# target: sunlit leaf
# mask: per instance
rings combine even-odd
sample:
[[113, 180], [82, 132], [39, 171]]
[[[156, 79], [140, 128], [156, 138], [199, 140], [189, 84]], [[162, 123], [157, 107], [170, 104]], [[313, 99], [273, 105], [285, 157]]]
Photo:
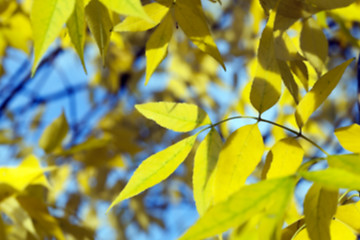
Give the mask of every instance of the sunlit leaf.
[[349, 126], [336, 129], [335, 134], [341, 145], [347, 150], [353, 152], [360, 153], [360, 125], [356, 124], [353, 124]]
[[272, 12], [269, 19], [267, 24], [261, 36], [258, 50], [257, 63], [257, 68], [255, 76], [250, 93], [250, 97], [251, 103], [254, 107], [260, 114], [272, 107], [275, 103], [279, 100], [281, 92], [281, 77], [280, 72], [275, 53], [273, 30], [273, 26], [276, 12]]
[[84, 47], [86, 34], [85, 32], [86, 28], [85, 21], [84, 0], [76, 0], [75, 8], [74, 8], [73, 12], [67, 22], [67, 26], [71, 40], [79, 56], [85, 72], [87, 72], [86, 69], [84, 58]]
[[286, 138], [277, 142], [271, 149], [265, 161], [270, 161], [270, 167], [267, 173], [267, 179], [281, 177], [291, 175], [295, 173], [302, 162], [304, 154], [304, 151], [296, 139], [292, 138]]
[[113, 28], [109, 13], [105, 6], [97, 0], [91, 0], [89, 4], [85, 7], [85, 14], [88, 25], [90, 30], [94, 37], [97, 44], [104, 63], [110, 40], [112, 26]]
[[360, 233], [360, 202], [355, 202], [357, 203], [353, 203], [339, 206], [335, 215], [335, 217], [352, 228], [358, 232], [356, 233]]
[[212, 37], [207, 23], [206, 18], [202, 9], [201, 2], [200, 0], [177, 0], [175, 3], [175, 9], [174, 11], [176, 20], [181, 29], [183, 30], [186, 35], [198, 48], [211, 56], [220, 63], [223, 68], [226, 69], [223, 60], [217, 47]]
[[136, 170], [131, 178], [125, 187], [111, 204], [108, 211], [115, 205], [126, 199], [136, 195], [162, 181], [168, 177], [171, 173], [175, 171], [178, 166], [183, 162], [191, 150], [195, 142], [197, 135], [193, 135], [155, 154], [144, 160]]
[[304, 55], [308, 60], [314, 67], [320, 76], [325, 66], [328, 54], [328, 41], [326, 37], [321, 28], [317, 24], [313, 18], [309, 18], [303, 22], [303, 27], [301, 32], [300, 41], [300, 45]]
[[130, 16], [126, 18], [120, 23], [114, 27], [114, 31], [125, 32], [130, 31], [128, 32], [132, 32], [145, 31], [154, 27], [157, 26], [169, 11], [169, 9], [170, 9], [168, 5], [161, 4], [157, 2], [153, 2], [144, 6], [144, 9], [148, 16], [151, 18], [152, 22], [147, 21], [142, 18], [136, 17], [132, 17]]
[[335, 168], [328, 168], [328, 169], [316, 171], [303, 171], [299, 172], [299, 175], [304, 178], [310, 181], [312, 181], [318, 183], [327, 188], [332, 189], [344, 188], [349, 189], [360, 189], [360, 175], [341, 169]]
[[102, 3], [110, 9], [120, 14], [142, 18], [151, 22], [151, 20], [143, 8], [140, 0], [100, 0]]
[[329, 71], [325, 74], [317, 81], [313, 87], [304, 97], [300, 102], [296, 109], [295, 115], [297, 124], [301, 129], [304, 126], [310, 116], [326, 99], [337, 85], [347, 67], [354, 59], [350, 59], [345, 62]]
[[66, 136], [69, 129], [69, 128], [64, 112], [48, 126], [46, 128], [42, 134], [42, 135], [39, 141], [39, 145], [46, 153], [50, 153], [54, 151], [56, 148], [60, 147], [63, 140]]
[[153, 120], [161, 126], [174, 131], [181, 132], [187, 132], [204, 125], [211, 124], [211, 122], [206, 112], [200, 108], [195, 105], [191, 104], [184, 103], [162, 102], [149, 102], [151, 103], [139, 104], [134, 107], [143, 115], [147, 118]]
[[[356, 236], [350, 228], [346, 225], [341, 222], [336, 220], [332, 220], [331, 223], [330, 228], [330, 232], [331, 240], [345, 240], [343, 239], [350, 240], [357, 240]], [[291, 239], [295, 240], [310, 240], [307, 229], [305, 228], [299, 232], [294, 238]]]
[[[275, 219], [280, 219], [285, 211], [287, 203], [291, 198], [295, 184], [295, 179], [291, 177], [262, 181], [256, 184], [245, 186], [233, 194], [226, 200], [212, 207], [179, 239], [182, 240], [193, 240], [202, 239], [219, 234], [233, 227], [238, 226], [247, 221], [257, 214], [269, 210], [271, 206], [277, 205], [277, 209], [281, 206], [280, 212], [276, 213], [271, 211], [271, 216]], [[270, 229], [269, 227], [268, 231], [273, 231], [276, 229]]]
[[167, 54], [169, 42], [170, 42], [173, 33], [174, 23], [171, 14], [167, 14], [160, 24], [153, 33], [149, 39], [146, 44], [146, 78], [145, 83], [146, 85], [151, 76], [155, 71], [156, 69], [165, 58]]
[[38, 0], [34, 0], [32, 5], [31, 16], [31, 20], [33, 32], [34, 42], [34, 61], [32, 69], [32, 75], [34, 75], [42, 56], [43, 56], [50, 45], [56, 38], [59, 34], [63, 26], [66, 22], [70, 16], [73, 11], [75, 3], [75, 0], [56, 0], [48, 1]]
[[295, 102], [297, 105], [299, 102], [299, 90], [292, 73], [289, 68], [289, 67], [285, 61], [278, 60], [278, 64], [281, 76], [284, 83], [284, 84], [289, 91]]
[[330, 239], [330, 224], [334, 214], [335, 214], [337, 208], [338, 198], [338, 191], [333, 191], [322, 188], [321, 186], [315, 183], [309, 190], [307, 194], [304, 201], [304, 209], [305, 221], [307, 228], [308, 233], [311, 239], [322, 240], [326, 240]]
[[201, 216], [213, 203], [214, 193], [214, 187], [215, 167], [218, 160], [219, 154], [223, 144], [220, 136], [215, 129], [211, 129], [211, 130], [203, 141], [202, 141], [197, 150], [194, 159], [193, 184], [194, 199], [196, 204], [197, 210]]
[[215, 204], [225, 199], [244, 185], [247, 178], [253, 172], [260, 161], [264, 150], [264, 145], [262, 137], [257, 124], [252, 125], [247, 125], [240, 128], [231, 134], [226, 141], [220, 153], [218, 163], [216, 168], [215, 183]]

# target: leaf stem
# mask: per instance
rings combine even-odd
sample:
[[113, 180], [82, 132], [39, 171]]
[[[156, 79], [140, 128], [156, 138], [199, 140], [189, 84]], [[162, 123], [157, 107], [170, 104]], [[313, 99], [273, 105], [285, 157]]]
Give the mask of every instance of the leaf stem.
[[317, 148], [326, 155], [328, 156], [329, 154], [320, 146], [312, 140], [304, 135], [303, 134], [301, 131], [301, 129], [299, 132], [289, 128], [285, 126], [269, 120], [261, 118], [261, 116], [257, 117], [247, 116], [236, 116], [225, 119], [224, 119], [207, 127], [202, 130], [201, 131], [201, 132], [206, 130], [217, 126], [228, 121], [229, 121], [237, 119], [252, 119], [257, 121], [258, 122], [264, 122], [284, 129], [285, 130], [294, 134], [298, 137], [302, 138]]

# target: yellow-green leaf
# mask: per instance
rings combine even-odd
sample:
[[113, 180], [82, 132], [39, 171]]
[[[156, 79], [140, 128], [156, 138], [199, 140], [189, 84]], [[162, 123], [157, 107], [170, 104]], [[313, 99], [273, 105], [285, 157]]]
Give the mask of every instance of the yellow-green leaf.
[[[331, 223], [330, 228], [330, 232], [331, 240], [356, 240], [357, 238], [355, 234], [353, 232], [348, 226], [337, 220], [332, 220]], [[307, 229], [306, 228], [302, 230], [293, 238], [291, 239], [295, 240], [310, 240]]]
[[141, 0], [100, 0], [102, 3], [110, 9], [120, 14], [142, 18], [151, 22], [151, 18], [147, 15], [141, 4]]
[[91, 0], [89, 4], [85, 7], [85, 14], [86, 18], [89, 28], [93, 35], [97, 44], [104, 63], [105, 63], [105, 59], [110, 40], [112, 26], [113, 28], [109, 13], [105, 6], [97, 0]]
[[359, 202], [343, 205], [339, 206], [335, 215], [335, 217], [355, 230], [359, 235], [360, 231], [360, 202], [358, 201]]
[[353, 124], [349, 126], [336, 129], [335, 134], [341, 145], [347, 150], [353, 152], [360, 153], [360, 125], [356, 124]]
[[69, 127], [64, 113], [62, 113], [59, 117], [52, 122], [49, 126], [47, 126], [42, 135], [39, 141], [39, 145], [46, 153], [50, 153], [54, 151], [56, 148], [60, 147], [63, 140], [67, 134]]
[[220, 136], [216, 129], [211, 129], [211, 130], [203, 141], [202, 141], [197, 150], [194, 159], [193, 184], [194, 199], [198, 211], [201, 216], [213, 203], [214, 193], [214, 185], [215, 167], [218, 160], [219, 155], [221, 148], [223, 144]]
[[152, 103], [139, 104], [135, 106], [138, 111], [147, 118], [152, 120], [161, 126], [174, 131], [181, 132], [185, 132], [193, 130], [198, 127], [206, 125], [211, 124], [210, 118], [205, 111], [195, 105], [191, 104], [184, 103], [164, 102], [150, 102]]
[[338, 200], [338, 191], [328, 190], [315, 183], [309, 190], [305, 197], [304, 204], [304, 209], [305, 221], [310, 239], [317, 240], [330, 240], [330, 224], [333, 216], [336, 212]]
[[226, 141], [220, 153], [218, 163], [216, 168], [215, 183], [215, 204], [227, 198], [236, 191], [240, 189], [244, 184], [249, 175], [253, 172], [260, 161], [264, 150], [264, 145], [262, 137], [257, 124], [252, 125], [247, 125], [240, 128], [231, 134]]
[[311, 64], [317, 71], [318, 75], [320, 75], [325, 67], [325, 63], [327, 59], [328, 53], [328, 42], [325, 35], [321, 29], [313, 18], [308, 18], [303, 22], [303, 26], [300, 37], [300, 46], [302, 50], [304, 55]]
[[281, 177], [291, 175], [295, 173], [302, 162], [304, 154], [304, 151], [296, 139], [292, 138], [285, 138], [277, 142], [271, 149], [266, 160], [271, 162], [269, 170], [267, 173], [267, 179]]
[[[291, 177], [284, 178], [281, 178], [263, 181], [258, 183], [243, 187], [232, 195], [226, 200], [212, 207], [179, 239], [182, 240], [194, 240], [203, 239], [223, 232], [233, 227], [239, 226], [247, 221], [257, 214], [270, 210], [271, 214], [267, 217], [272, 217], [275, 219], [281, 219], [284, 211], [291, 198], [295, 184], [295, 179]], [[277, 201], [277, 209], [281, 208], [279, 213], [271, 211], [270, 207], [274, 206]]]
[[85, 19], [84, 0], [76, 0], [75, 8], [74, 9], [72, 14], [68, 20], [67, 22], [67, 26], [70, 38], [79, 56], [85, 72], [87, 72], [84, 60], [84, 47], [86, 34], [85, 31], [86, 30]]
[[145, 31], [154, 27], [160, 23], [161, 21], [169, 11], [170, 8], [169, 5], [162, 4], [157, 2], [153, 2], [155, 3], [151, 3], [144, 6], [144, 9], [147, 14], [152, 20], [152, 22], [147, 21], [142, 18], [129, 16], [130, 17], [127, 17], [120, 23], [114, 27], [114, 31], [123, 32], [132, 32]]
[[200, 0], [177, 0], [175, 3], [175, 7], [174, 11], [176, 20], [180, 27], [186, 35], [198, 48], [211, 56], [220, 63], [222, 67], [226, 70], [223, 60], [217, 47], [211, 35], [206, 19], [205, 15], [202, 9], [201, 2]]
[[34, 75], [37, 68], [42, 57], [48, 48], [51, 44], [56, 38], [59, 34], [63, 26], [66, 22], [70, 16], [73, 11], [75, 3], [75, 0], [54, 0], [50, 1], [38, 0], [34, 0], [32, 5], [31, 14], [31, 22], [33, 31], [34, 45], [34, 61], [32, 69], [32, 75]]
[[281, 94], [281, 77], [280, 72], [275, 53], [273, 30], [273, 26], [276, 13], [274, 10], [271, 14], [267, 24], [264, 29], [260, 40], [257, 59], [257, 68], [255, 76], [250, 93], [250, 97], [251, 103], [254, 107], [260, 114], [272, 107], [279, 99]]
[[142, 162], [138, 168], [135, 171], [133, 175], [125, 187], [111, 204], [108, 211], [115, 205], [126, 199], [136, 195], [149, 188], [153, 186], [167, 178], [171, 173], [175, 171], [178, 166], [183, 162], [191, 150], [195, 142], [197, 135], [192, 136], [182, 140], [175, 144], [151, 156]]
[[168, 13], [160, 24], [153, 33], [149, 39], [146, 44], [146, 79], [145, 83], [146, 85], [151, 76], [155, 71], [156, 69], [165, 58], [167, 54], [169, 42], [170, 42], [173, 33], [174, 23], [171, 14]]
[[346, 155], [332, 155], [327, 157], [327, 160], [330, 167], [342, 169], [353, 173], [356, 174], [360, 174], [360, 155], [358, 154], [348, 154]]
[[360, 189], [360, 175], [341, 169], [337, 168], [328, 168], [328, 169], [316, 171], [305, 171], [299, 172], [299, 175], [304, 178], [310, 181], [312, 181], [318, 183], [327, 188], [332, 189], [344, 188], [349, 189]]
[[317, 81], [313, 87], [304, 97], [300, 102], [296, 109], [295, 115], [296, 121], [299, 127], [302, 128], [305, 124], [310, 116], [326, 99], [337, 85], [347, 67], [354, 59], [350, 59], [345, 62], [329, 71], [325, 74]]

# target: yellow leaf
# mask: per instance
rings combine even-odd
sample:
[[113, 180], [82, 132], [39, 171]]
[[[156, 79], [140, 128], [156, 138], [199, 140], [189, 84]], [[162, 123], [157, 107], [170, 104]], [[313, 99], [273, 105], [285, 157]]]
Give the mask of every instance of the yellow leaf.
[[85, 7], [85, 14], [86, 18], [89, 28], [93, 35], [97, 44], [104, 63], [105, 63], [105, 59], [110, 40], [112, 26], [113, 28], [109, 13], [105, 6], [97, 0], [91, 0], [89, 4]]
[[291, 60], [290, 65], [291, 70], [300, 81], [303, 85], [306, 91], [310, 90], [309, 89], [308, 83], [309, 77], [308, 71], [306, 66], [303, 61], [292, 61]]
[[28, 213], [25, 211], [14, 197], [10, 197], [12, 198], [8, 198], [0, 203], [0, 208], [1, 212], [6, 214], [11, 220], [13, 223], [25, 229], [34, 236], [38, 237], [37, 233], [32, 220]]
[[301, 32], [300, 41], [300, 45], [304, 55], [316, 70], [319, 76], [325, 67], [325, 63], [327, 59], [328, 53], [328, 42], [325, 35], [322, 30], [317, 24], [313, 18], [309, 18], [303, 22], [303, 27]]
[[274, 10], [271, 14], [267, 24], [264, 29], [260, 40], [257, 59], [257, 68], [255, 76], [250, 93], [250, 97], [251, 103], [254, 107], [260, 114], [272, 107], [279, 99], [281, 94], [281, 77], [280, 72], [276, 58], [274, 45], [273, 28], [274, 21], [276, 13]]
[[[282, 178], [262, 181], [258, 183], [243, 187], [232, 195], [226, 200], [213, 206], [179, 239], [182, 240], [192, 240], [203, 239], [224, 232], [230, 228], [238, 226], [244, 223], [250, 219], [255, 215], [270, 210], [269, 216], [277, 220], [282, 218], [288, 202], [291, 198], [295, 184], [295, 179], [291, 177]], [[271, 211], [268, 206], [274, 206], [280, 212]], [[268, 231], [275, 230], [269, 228]]]
[[220, 63], [222, 67], [226, 70], [223, 60], [217, 47], [212, 37], [207, 23], [206, 18], [202, 9], [201, 2], [200, 0], [177, 0], [175, 3], [175, 7], [174, 11], [176, 20], [180, 27], [186, 35], [198, 48], [211, 56]]
[[[269, 170], [267, 173], [267, 179], [281, 177], [291, 175], [295, 173], [302, 162], [304, 154], [304, 151], [296, 139], [292, 138], [286, 138], [277, 142], [271, 149], [269, 153], [271, 160], [269, 160], [271, 163]], [[268, 162], [268, 156], [267, 159]]]
[[[330, 228], [330, 232], [331, 240], [356, 240], [357, 238], [356, 236], [350, 228], [344, 224], [339, 221], [335, 220], [332, 220], [331, 223]], [[296, 240], [310, 240], [309, 236], [308, 235], [307, 229], [303, 229], [294, 237], [291, 239]]]
[[152, 120], [161, 126], [174, 131], [181, 132], [185, 132], [193, 130], [201, 126], [211, 124], [210, 118], [205, 111], [195, 105], [191, 104], [184, 103], [162, 102], [152, 102], [148, 103], [135, 105], [135, 108], [143, 115], [147, 118]]
[[31, 20], [33, 32], [34, 44], [34, 61], [32, 69], [32, 75], [34, 75], [39, 63], [41, 58], [44, 54], [49, 46], [56, 38], [59, 34], [63, 26], [66, 22], [70, 16], [73, 11], [75, 3], [75, 0], [56, 0], [48, 1], [38, 0], [34, 0], [32, 5], [31, 16]]
[[289, 91], [295, 102], [297, 105], [299, 102], [299, 90], [292, 73], [291, 72], [289, 68], [289, 67], [285, 61], [278, 60], [278, 64], [282, 79], [284, 83], [284, 84]]
[[151, 18], [147, 15], [141, 4], [141, 0], [100, 0], [102, 3], [110, 9], [120, 14], [142, 18], [151, 22]]
[[300, 102], [296, 109], [295, 115], [297, 124], [299, 128], [303, 127], [312, 113], [323, 103], [333, 90], [336, 86], [340, 80], [344, 72], [347, 67], [354, 59], [350, 59], [345, 62], [329, 71], [325, 74], [317, 81], [313, 87], [304, 97]]
[[321, 186], [315, 183], [309, 190], [305, 197], [304, 204], [304, 209], [305, 221], [307, 228], [308, 233], [311, 239], [316, 240], [326, 240], [330, 239], [330, 224], [334, 214], [335, 214], [337, 208], [338, 198], [338, 191], [333, 191], [322, 188]]
[[335, 217], [352, 228], [358, 232], [356, 233], [360, 233], [360, 202], [355, 202], [357, 203], [353, 203], [339, 206], [335, 215]]
[[206, 137], [199, 146], [196, 152], [194, 159], [193, 182], [193, 186], [194, 198], [198, 212], [201, 216], [213, 203], [214, 193], [213, 189], [214, 184], [215, 168], [219, 155], [221, 148], [223, 144], [221, 138], [219, 134], [213, 127]]
[[288, 34], [284, 31], [282, 31], [278, 30], [274, 32], [274, 44], [275, 54], [278, 60], [287, 61], [303, 60], [304, 59], [298, 52], [291, 39]]
[[171, 14], [167, 14], [163, 20], [153, 33], [149, 39], [146, 44], [146, 79], [145, 84], [147, 84], [151, 76], [155, 71], [156, 69], [165, 58], [167, 54], [169, 42], [170, 42], [173, 32], [174, 25], [173, 20]]
[[356, 174], [360, 174], [360, 155], [356, 154], [348, 154], [346, 155], [332, 155], [327, 157], [327, 160], [330, 167], [342, 169], [353, 173]]
[[85, 21], [84, 0], [76, 0], [76, 4], [73, 12], [67, 22], [67, 26], [70, 38], [79, 56], [85, 72], [87, 72], [84, 60], [84, 47], [86, 35], [85, 31], [86, 29]]
[[41, 184], [45, 186], [48, 186], [47, 180], [45, 179], [44, 172], [50, 170], [50, 168], [40, 168], [40, 165], [35, 157], [29, 156], [25, 161], [25, 162], [21, 164], [17, 167], [0, 167], [0, 200], [1, 200], [15, 193], [22, 192], [28, 186], [32, 184]]
[[161, 21], [169, 11], [169, 5], [167, 4], [163, 4], [156, 2], [152, 3], [151, 3], [144, 6], [144, 9], [148, 16], [151, 18], [152, 22], [147, 21], [142, 18], [129, 16], [130, 17], [127, 17], [120, 23], [114, 27], [114, 31], [123, 32], [128, 32], [126, 31], [132, 32], [145, 31], [154, 27], [160, 23]]
[[67, 134], [69, 128], [64, 112], [48, 126], [46, 128], [42, 134], [42, 135], [39, 141], [39, 145], [46, 153], [50, 153], [57, 149], [56, 148], [60, 147], [63, 140]]
[[178, 166], [183, 162], [191, 150], [195, 142], [197, 135], [192, 136], [187, 138], [151, 156], [142, 162], [138, 168], [135, 171], [133, 175], [125, 187], [111, 204], [108, 211], [115, 205], [126, 199], [136, 195], [149, 188], [153, 186], [167, 178], [171, 173], [175, 171]]
[[264, 149], [264, 145], [262, 137], [257, 124], [252, 125], [246, 125], [233, 132], [226, 141], [220, 153], [218, 163], [216, 167], [215, 182], [215, 204], [229, 197], [233, 193], [238, 190], [244, 185], [247, 178], [255, 169], [261, 159]]
[[340, 143], [346, 150], [357, 153], [360, 153], [360, 125], [356, 124], [352, 124], [351, 126], [344, 127], [336, 129], [335, 134], [338, 139]]
[[[19, 168], [28, 168], [41, 169], [41, 166], [39, 161], [37, 157], [33, 155], [29, 155], [23, 160], [19, 166]], [[42, 176], [39, 177], [30, 183], [33, 184], [38, 184], [43, 186], [47, 188], [50, 188], [50, 185], [45, 175], [43, 173]]]
[[360, 175], [341, 169], [337, 168], [328, 168], [328, 169], [316, 171], [305, 171], [299, 172], [299, 175], [304, 178], [310, 181], [312, 181], [318, 183], [327, 188], [332, 189], [344, 188], [349, 189], [360, 189]]

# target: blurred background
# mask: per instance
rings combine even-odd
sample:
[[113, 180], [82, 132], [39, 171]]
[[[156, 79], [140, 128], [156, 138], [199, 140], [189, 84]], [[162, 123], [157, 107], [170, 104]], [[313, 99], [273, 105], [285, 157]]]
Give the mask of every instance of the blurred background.
[[[213, 59], [195, 47], [178, 27], [170, 43], [168, 55], [145, 86], [145, 44], [153, 30], [138, 32], [111, 33], [111, 40], [104, 64], [89, 30], [86, 31], [85, 57], [86, 73], [65, 29], [47, 51], [39, 66], [35, 76], [30, 77], [33, 58], [33, 41], [29, 15], [32, 0], [1, 0], [0, 5], [0, 162], [2, 166], [17, 167], [28, 155], [35, 155], [43, 167], [56, 166], [55, 170], [46, 173], [50, 187], [43, 188], [41, 196], [51, 219], [55, 219], [51, 226], [62, 231], [66, 239], [176, 239], [198, 218], [192, 194], [192, 182], [193, 152], [188, 158], [167, 180], [145, 192], [114, 207], [109, 213], [105, 214], [108, 207], [124, 186], [137, 166], [147, 157], [184, 138], [187, 134], [179, 134], [162, 128], [142, 116], [134, 109], [134, 105], [151, 101], [168, 101], [194, 103], [207, 111], [213, 123], [237, 115], [258, 116], [250, 104], [249, 95], [259, 37], [265, 25], [267, 17], [258, 0], [224, 0], [220, 3], [207, 0], [202, 1], [210, 28], [226, 66], [226, 71]], [[313, 116], [303, 132], [333, 155], [343, 151], [333, 135], [334, 129], [359, 121], [359, 110], [357, 102], [358, 82], [356, 75], [357, 66], [355, 60], [330, 98]], [[340, 9], [317, 13], [314, 18], [325, 34], [328, 44], [327, 70], [346, 60], [358, 55], [360, 43], [360, 15], [351, 13], [360, 9], [358, 0], [351, 9]], [[297, 130], [293, 115], [295, 103], [284, 86], [283, 95], [278, 104], [261, 117]], [[38, 145], [44, 129], [64, 113], [68, 128], [56, 151], [46, 152]], [[29, 231], [29, 227], [7, 212], [8, 202], [2, 199], [0, 203], [1, 225], [9, 239], [36, 239]], [[261, 130], [268, 150], [276, 140], [289, 134], [280, 129], [261, 123]], [[219, 126], [218, 130], [224, 140], [234, 129], [255, 121], [235, 120]], [[311, 88], [317, 78], [316, 70], [305, 62], [305, 78]], [[300, 182], [296, 196], [297, 207], [300, 216], [304, 190], [310, 186], [305, 182]], [[320, 156], [320, 152], [307, 143], [301, 142], [307, 155], [305, 161]], [[51, 230], [41, 230], [34, 218], [30, 217], [39, 236], [58, 236]], [[296, 23], [287, 33], [296, 42], [299, 35], [300, 23]], [[114, 13], [110, 13], [114, 26], [125, 18]], [[262, 171], [256, 170], [248, 182], [257, 181]], [[12, 206], [22, 216], [28, 216], [22, 206]], [[308, 89], [301, 87], [300, 94], [304, 95]], [[301, 85], [302, 78], [295, 76], [295, 80]], [[153, 1], [147, 0], [142, 4], [147, 4]]]

